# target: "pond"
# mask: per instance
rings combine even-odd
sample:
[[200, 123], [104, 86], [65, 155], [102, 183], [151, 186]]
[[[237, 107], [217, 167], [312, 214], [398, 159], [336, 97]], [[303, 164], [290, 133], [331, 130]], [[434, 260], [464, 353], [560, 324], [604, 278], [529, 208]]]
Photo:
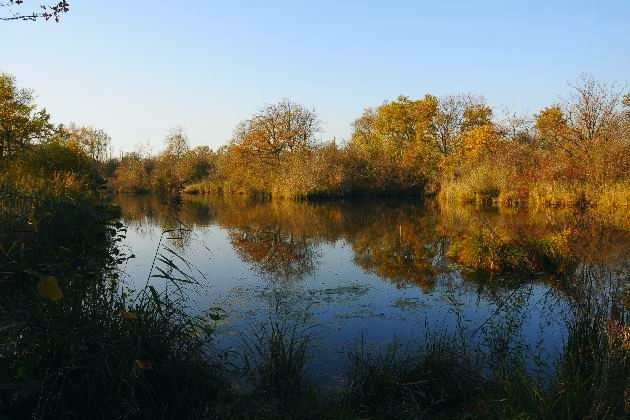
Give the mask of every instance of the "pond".
[[[571, 292], [552, 277], [539, 272], [515, 279], [459, 271], [448, 250], [457, 241], [474, 231], [486, 230], [499, 235], [506, 231], [514, 235], [539, 234], [563, 227], [567, 216], [559, 212], [538, 213], [518, 212], [481, 212], [474, 209], [442, 208], [435, 203], [423, 203], [417, 200], [375, 200], [355, 202], [335, 201], [316, 203], [285, 201], [262, 202], [230, 197], [211, 196], [187, 197], [176, 210], [153, 196], [116, 195], [114, 201], [121, 208], [122, 220], [128, 229], [124, 245], [127, 253], [136, 255], [123, 268], [131, 288], [139, 289], [148, 281], [160, 288], [176, 286], [154, 275], [166, 272], [185, 281], [194, 279], [195, 283], [180, 283], [190, 312], [210, 315], [216, 322], [216, 345], [222, 351], [241, 348], [244, 339], [272, 320], [289, 320], [313, 338], [310, 371], [316, 383], [333, 383], [343, 375], [349, 354], [358, 348], [383, 349], [395, 343], [421, 345], [429, 336], [452, 335], [486, 346], [501, 339], [525, 353], [528, 365], [533, 369], [541, 367], [534, 360], [548, 360], [548, 368], [562, 351], [566, 340], [566, 321], [570, 315]], [[627, 256], [628, 242], [624, 240], [606, 245], [607, 264], [616, 264]], [[173, 261], [176, 269], [164, 261]]]

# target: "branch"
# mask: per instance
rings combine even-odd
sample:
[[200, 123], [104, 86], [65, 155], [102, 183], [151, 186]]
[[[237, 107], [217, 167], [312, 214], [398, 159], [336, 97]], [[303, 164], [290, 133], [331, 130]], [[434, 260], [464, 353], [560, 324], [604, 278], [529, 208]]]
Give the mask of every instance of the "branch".
[[[41, 11], [39, 12], [34, 12], [30, 14], [24, 14], [16, 13], [11, 16], [5, 17], [0, 17], [0, 21], [10, 21], [14, 20], [31, 21], [35, 21], [40, 18], [42, 18], [47, 21], [52, 20], [59, 22], [62, 14], [69, 12], [69, 3], [64, 0], [59, 2], [48, 5], [40, 5]], [[9, 3], [0, 3], [0, 7], [20, 6], [25, 2], [22, 0], [9, 0]]]

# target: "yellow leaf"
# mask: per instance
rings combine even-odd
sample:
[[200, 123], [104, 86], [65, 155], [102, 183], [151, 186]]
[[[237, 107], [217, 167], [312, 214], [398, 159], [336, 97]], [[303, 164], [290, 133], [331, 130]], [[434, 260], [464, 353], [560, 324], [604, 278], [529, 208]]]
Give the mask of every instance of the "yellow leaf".
[[134, 366], [138, 369], [145, 370], [152, 369], [153, 367], [151, 361], [146, 359], [136, 359], [134, 362]]
[[47, 276], [41, 280], [37, 286], [37, 290], [40, 296], [47, 298], [53, 301], [57, 301], [63, 298], [63, 293], [59, 286], [57, 281], [54, 276]]
[[121, 314], [122, 318], [126, 320], [135, 320], [137, 319], [137, 315], [135, 313], [128, 311], [123, 311]]

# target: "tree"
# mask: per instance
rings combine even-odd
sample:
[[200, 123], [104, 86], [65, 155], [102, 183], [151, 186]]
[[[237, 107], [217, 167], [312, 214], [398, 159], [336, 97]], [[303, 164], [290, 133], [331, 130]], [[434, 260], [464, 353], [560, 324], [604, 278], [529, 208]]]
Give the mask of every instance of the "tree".
[[438, 103], [434, 96], [426, 95], [423, 99], [413, 100], [401, 95], [394, 101], [386, 102], [375, 109], [366, 109], [361, 117], [355, 121], [350, 147], [357, 158], [365, 162], [363, 175], [371, 188], [385, 192], [386, 189], [400, 192], [416, 190], [424, 184], [430, 169], [434, 148], [434, 124]]
[[544, 109], [540, 113], [535, 116], [535, 126], [543, 141], [543, 145], [548, 145], [562, 149], [571, 156], [574, 154], [569, 144], [569, 134], [570, 130], [567, 119], [560, 106], [555, 105]]
[[462, 157], [466, 159], [476, 159], [489, 152], [492, 152], [497, 146], [500, 136], [499, 130], [492, 120], [493, 110], [488, 106], [481, 103], [472, 104], [465, 108], [462, 121], [459, 146]]
[[532, 146], [536, 146], [536, 137], [533, 135], [534, 121], [532, 117], [514, 112], [507, 108], [505, 108], [503, 112], [505, 116], [503, 121], [501, 123], [501, 131], [505, 133], [507, 137], [513, 141]]
[[622, 91], [616, 86], [596, 81], [590, 74], [582, 74], [577, 82], [571, 85], [573, 92], [565, 105], [565, 111], [569, 122], [574, 132], [574, 142], [580, 143], [598, 138], [602, 139], [609, 138], [615, 131], [619, 122], [619, 108], [622, 102]]
[[56, 132], [56, 128], [49, 122], [49, 115], [45, 109], [37, 110], [33, 100], [33, 94], [30, 90], [17, 88], [13, 77], [9, 75], [0, 73], [0, 158], [11, 155], [16, 151], [29, 147], [33, 141], [38, 140], [42, 141], [49, 138]]
[[183, 157], [185, 153], [189, 152], [189, 143], [188, 138], [184, 131], [182, 127], [178, 126], [169, 130], [169, 134], [165, 137], [165, 154], [171, 158], [175, 159], [177, 161]]
[[122, 157], [115, 171], [113, 179], [110, 182], [110, 186], [120, 192], [146, 192], [149, 188], [149, 173], [146, 167], [146, 157], [142, 155], [142, 151], [136, 151], [126, 154]]
[[[69, 3], [65, 0], [57, 2], [51, 3], [47, 5], [41, 3], [37, 11], [30, 12], [22, 12], [24, 11], [14, 12], [11, 9], [8, 16], [0, 16], [0, 20], [7, 21], [16, 20], [31, 21], [35, 21], [39, 19], [43, 19], [46, 21], [53, 20], [58, 23], [62, 14], [69, 12]], [[0, 3], [0, 7], [7, 7], [10, 9], [15, 6], [16, 7], [21, 7], [25, 0], [8, 0], [8, 2]]]
[[77, 143], [84, 151], [89, 156], [100, 165], [105, 163], [111, 157], [111, 137], [103, 130], [89, 126], [85, 127], [80, 127], [71, 122], [70, 126], [65, 129], [69, 141]]
[[267, 105], [260, 110], [254, 117], [241, 123], [236, 130], [231, 144], [237, 152], [259, 158], [266, 161], [275, 162], [283, 153], [309, 149], [314, 142], [314, 136], [320, 129], [319, 121], [314, 111], [310, 111], [299, 105], [285, 99], [277, 104]]
[[448, 95], [439, 99], [437, 112], [435, 117], [434, 124], [435, 141], [438, 148], [441, 153], [446, 156], [456, 151], [464, 122], [464, 112], [471, 107], [484, 105], [483, 98], [467, 94], [460, 94], [458, 95]]
[[215, 155], [211, 149], [207, 146], [198, 146], [186, 152], [177, 164], [177, 171], [179, 178], [188, 182], [201, 180], [207, 178], [212, 177], [215, 173], [216, 168], [215, 163]]
[[575, 84], [570, 85], [573, 89], [572, 94], [560, 104], [546, 108], [536, 115], [536, 127], [541, 137], [550, 145], [565, 151], [571, 158], [582, 154], [590, 159], [592, 150], [598, 142], [608, 142], [617, 141], [623, 125], [622, 98], [622, 92], [614, 85], [610, 86], [604, 83], [595, 81], [590, 75], [582, 75]]
[[265, 106], [251, 118], [240, 123], [235, 130], [227, 152], [236, 160], [237, 176], [242, 179], [246, 178], [248, 183], [256, 188], [268, 189], [270, 179], [277, 174], [281, 162], [287, 154], [310, 151], [315, 143], [315, 135], [320, 131], [320, 122], [315, 111], [307, 109], [301, 105], [294, 103], [285, 98], [280, 103]]

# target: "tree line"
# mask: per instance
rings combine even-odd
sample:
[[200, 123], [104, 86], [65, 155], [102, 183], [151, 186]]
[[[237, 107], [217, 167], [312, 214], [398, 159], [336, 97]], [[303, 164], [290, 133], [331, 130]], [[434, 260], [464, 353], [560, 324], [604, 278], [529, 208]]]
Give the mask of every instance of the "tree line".
[[[541, 205], [545, 206], [590, 205], [603, 200], [602, 205], [619, 206], [627, 201], [630, 164], [630, 95], [624, 94], [618, 87], [600, 82], [584, 74], [571, 87], [572, 94], [528, 117], [509, 113], [498, 121], [495, 112], [480, 95], [462, 94], [438, 97], [428, 94], [418, 99], [403, 96], [366, 109], [352, 124], [353, 130], [349, 141], [320, 141], [321, 123], [316, 112], [286, 99], [274, 104], [264, 106], [254, 115], [238, 124], [229, 143], [215, 151], [205, 147], [189, 148], [183, 130], [177, 129], [166, 137], [166, 150], [157, 156], [143, 155], [140, 151], [128, 154], [117, 162], [109, 185], [120, 191], [172, 190], [176, 187], [187, 193], [249, 194], [289, 198], [340, 197], [377, 195], [438, 195], [443, 201], [502, 206]], [[172, 153], [173, 141], [183, 143], [180, 153]]]
[[181, 127], [172, 128], [164, 139], [165, 150], [154, 155], [142, 147], [121, 156], [112, 156], [111, 140], [105, 131], [90, 127], [54, 126], [45, 110], [37, 110], [30, 91], [16, 88], [13, 77], [4, 75], [1, 80], [3, 91], [13, 92], [4, 96], [0, 152], [1, 156], [10, 156], [17, 150], [56, 143], [81, 151], [92, 163], [91, 167], [113, 190], [121, 192], [158, 192], [165, 195], [192, 193], [243, 194], [287, 198], [342, 197], [380, 195], [437, 195], [442, 201], [503, 206], [541, 205], [545, 206], [588, 205], [620, 206], [628, 200], [630, 164], [630, 96], [616, 86], [600, 82], [586, 74], [571, 85], [571, 95], [529, 117], [506, 113], [500, 120], [481, 95], [461, 94], [438, 97], [428, 94], [418, 99], [402, 96], [367, 109], [353, 122], [351, 138], [344, 142], [320, 140], [321, 122], [316, 112], [288, 99], [262, 106], [254, 115], [238, 124], [227, 144], [215, 150], [207, 146], [190, 147], [189, 139]]

